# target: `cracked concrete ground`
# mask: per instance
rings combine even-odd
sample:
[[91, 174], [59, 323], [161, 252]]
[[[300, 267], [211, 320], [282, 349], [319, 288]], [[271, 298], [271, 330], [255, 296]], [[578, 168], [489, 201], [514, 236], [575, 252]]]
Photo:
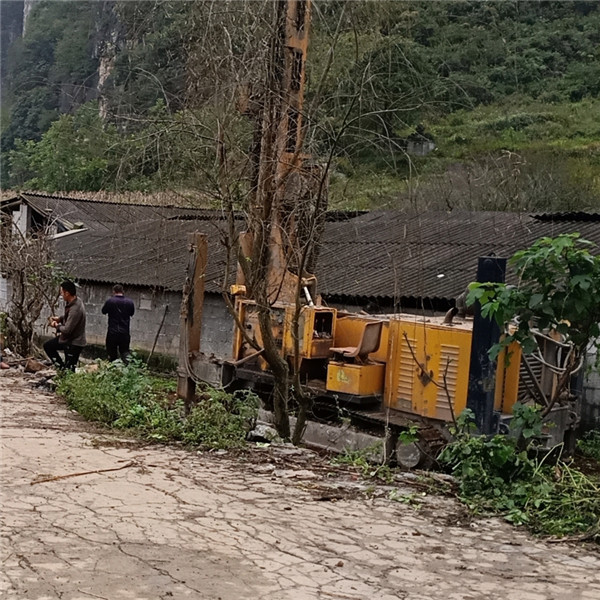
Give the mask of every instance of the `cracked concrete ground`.
[[[421, 600], [442, 599], [571, 600], [600, 598], [600, 556], [592, 547], [549, 544], [495, 519], [465, 523], [459, 506], [449, 498], [424, 497], [418, 511], [410, 504], [390, 500], [389, 489], [382, 495], [348, 494], [359, 485], [347, 472], [332, 473], [323, 459], [314, 454], [314, 462], [295, 462], [296, 451], [290, 448], [255, 450], [252, 458], [192, 452], [176, 447], [146, 446], [121, 438], [81, 420], [53, 396], [33, 389], [21, 376], [0, 376], [0, 398], [2, 409], [2, 560], [0, 597], [19, 600], [222, 599], [307, 600], [318, 599]], [[408, 498], [416, 489], [397, 489], [395, 498]]]

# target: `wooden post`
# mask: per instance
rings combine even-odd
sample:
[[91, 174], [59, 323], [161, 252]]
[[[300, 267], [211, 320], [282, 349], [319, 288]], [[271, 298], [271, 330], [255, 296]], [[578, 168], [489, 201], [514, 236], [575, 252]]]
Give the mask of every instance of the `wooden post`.
[[187, 278], [184, 286], [181, 309], [180, 342], [177, 395], [185, 401], [186, 411], [190, 410], [194, 402], [196, 386], [193, 370], [193, 360], [200, 350], [201, 328], [208, 246], [206, 235], [197, 232], [189, 235], [189, 247], [190, 255], [187, 272]]

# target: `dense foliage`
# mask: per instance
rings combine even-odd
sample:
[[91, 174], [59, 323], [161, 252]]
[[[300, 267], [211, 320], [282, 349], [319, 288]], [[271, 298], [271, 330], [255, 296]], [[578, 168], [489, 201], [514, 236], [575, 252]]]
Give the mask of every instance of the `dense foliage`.
[[[455, 440], [443, 450], [439, 460], [458, 478], [460, 498], [477, 514], [502, 514], [508, 520], [516, 524], [524, 524], [537, 533], [560, 536], [582, 534], [589, 538], [600, 539], [600, 479], [596, 476], [589, 476], [565, 462], [553, 460], [553, 454], [536, 449], [536, 426], [518, 431], [511, 435], [497, 435], [490, 437], [474, 435], [470, 431], [473, 415], [468, 410], [459, 416]], [[518, 429], [523, 420], [518, 418], [528, 408], [516, 405], [515, 420]], [[519, 446], [519, 437], [529, 442], [525, 448]]]
[[578, 442], [578, 450], [585, 456], [600, 462], [600, 430], [596, 429], [597, 430], [591, 430], [585, 433]]
[[[600, 202], [598, 151], [600, 74], [600, 8], [596, 2], [457, 1], [357, 2], [314, 0], [308, 67], [309, 150], [318, 157], [333, 152], [332, 202], [359, 207], [410, 202], [433, 209], [460, 206], [505, 210], [547, 208], [597, 207]], [[264, 50], [267, 3], [243, 0], [184, 2], [157, 0], [150, 2], [42, 2], [35, 3], [24, 34], [9, 47], [2, 74], [3, 114], [2, 125], [3, 183], [49, 190], [157, 190], [169, 188], [206, 188], [211, 181], [216, 146], [226, 137], [229, 148], [249, 149], [248, 125], [225, 110], [243, 85], [260, 81], [251, 67]], [[407, 139], [435, 138], [438, 150], [426, 156], [406, 155]], [[101, 119], [91, 115], [99, 103]]]
[[100, 362], [97, 370], [63, 374], [56, 391], [65, 398], [69, 406], [87, 419], [101, 422], [117, 429], [133, 430], [148, 440], [165, 442], [172, 441], [181, 441], [187, 444], [209, 448], [229, 448], [243, 445], [247, 434], [255, 422], [258, 400], [250, 394], [231, 395], [215, 390], [207, 390], [187, 415], [184, 410], [183, 401], [173, 400], [173, 382], [153, 377], [141, 362], [135, 360], [126, 366], [118, 361], [114, 363]]
[[[70, 112], [90, 98], [98, 63], [93, 51], [94, 35], [94, 2], [38, 2], [28, 18], [25, 37], [17, 39], [7, 50], [7, 55], [3, 63], [2, 82], [2, 104], [10, 106], [10, 115], [3, 114], [2, 131], [2, 148], [3, 152], [13, 147], [16, 139], [37, 141], [61, 113]], [[3, 11], [14, 10], [14, 3], [3, 3]]]
[[600, 344], [600, 257], [590, 254], [591, 242], [581, 238], [578, 233], [560, 235], [555, 238], [540, 238], [530, 248], [516, 252], [509, 262], [515, 270], [519, 282], [516, 286], [503, 283], [471, 283], [467, 302], [472, 303], [476, 300], [480, 302], [482, 316], [492, 318], [502, 327], [511, 322], [515, 323], [515, 328], [508, 331], [502, 342], [492, 349], [494, 359], [500, 346], [507, 346], [513, 341], [518, 341], [526, 354], [534, 351], [537, 346], [535, 331], [554, 331], [564, 336], [564, 340], [573, 345], [575, 363], [584, 355], [589, 343]]

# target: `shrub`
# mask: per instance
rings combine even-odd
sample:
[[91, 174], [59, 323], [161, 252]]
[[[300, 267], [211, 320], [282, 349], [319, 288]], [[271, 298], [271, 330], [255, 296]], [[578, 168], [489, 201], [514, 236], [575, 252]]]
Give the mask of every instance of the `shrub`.
[[561, 536], [575, 533], [586, 532], [592, 537], [598, 538], [600, 522], [600, 481], [581, 472], [562, 462], [552, 465], [546, 463], [539, 453], [526, 451], [532, 447], [520, 450], [519, 438], [534, 440], [539, 427], [533, 420], [531, 411], [518, 411], [517, 426], [521, 432], [520, 437], [507, 435], [477, 436], [472, 434], [471, 427], [473, 416], [472, 411], [466, 410], [459, 417], [454, 441], [445, 448], [439, 458], [440, 463], [448, 468], [459, 480], [459, 496], [474, 513], [502, 514], [508, 520], [516, 524], [527, 524], [533, 532]]
[[143, 365], [136, 361], [132, 361], [127, 365], [117, 361], [113, 363], [100, 362], [96, 371], [74, 373], [67, 373], [60, 380], [57, 391], [61, 395], [65, 397], [70, 408], [74, 409], [87, 419], [117, 426], [116, 422], [126, 414], [134, 405], [147, 403], [152, 394], [152, 381]]
[[172, 441], [183, 441], [188, 444], [210, 448], [228, 448], [242, 445], [249, 430], [254, 426], [258, 405], [257, 397], [249, 393], [238, 392], [232, 396], [216, 389], [204, 392], [199, 402], [186, 417], [183, 403], [179, 400], [172, 401], [173, 383], [151, 376], [143, 363], [134, 359], [128, 366], [118, 361], [112, 363], [100, 362], [97, 371], [72, 373], [62, 375], [56, 391], [65, 398], [69, 406], [87, 419], [101, 422], [115, 428], [133, 430], [146, 439], [163, 442]]
[[600, 430], [591, 430], [586, 433], [578, 442], [577, 446], [579, 451], [585, 456], [600, 461]]
[[216, 390], [206, 391], [200, 402], [193, 407], [184, 423], [183, 439], [186, 443], [213, 448], [227, 448], [240, 446], [244, 441], [248, 432], [254, 427], [258, 405], [257, 397], [249, 393], [237, 392], [232, 395]]

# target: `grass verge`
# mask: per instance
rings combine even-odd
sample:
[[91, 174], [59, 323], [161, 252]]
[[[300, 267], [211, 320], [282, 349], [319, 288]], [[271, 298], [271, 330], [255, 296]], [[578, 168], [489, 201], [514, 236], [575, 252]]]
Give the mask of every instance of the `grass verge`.
[[453, 442], [445, 448], [440, 457], [440, 461], [459, 481], [459, 497], [474, 514], [491, 514], [500, 515], [514, 524], [525, 525], [534, 533], [556, 537], [575, 536], [580, 539], [592, 539], [600, 543], [600, 478], [592, 474], [588, 475], [565, 461], [555, 459], [559, 448], [551, 452], [540, 451], [535, 444], [535, 432], [523, 443], [523, 436], [511, 435], [475, 436], [468, 430], [471, 419], [470, 410], [459, 417], [459, 427]]
[[258, 399], [250, 393], [237, 393], [232, 395], [213, 389], [206, 389], [199, 395], [197, 403], [187, 415], [182, 401], [175, 398], [175, 382], [151, 375], [142, 361], [134, 360], [130, 364], [99, 362], [97, 370], [72, 373], [68, 372], [60, 377], [56, 392], [66, 399], [68, 406], [89, 420], [101, 422], [116, 429], [131, 430], [144, 439], [159, 442], [178, 441], [196, 447], [225, 449], [242, 446], [250, 429], [254, 426], [258, 407]]

